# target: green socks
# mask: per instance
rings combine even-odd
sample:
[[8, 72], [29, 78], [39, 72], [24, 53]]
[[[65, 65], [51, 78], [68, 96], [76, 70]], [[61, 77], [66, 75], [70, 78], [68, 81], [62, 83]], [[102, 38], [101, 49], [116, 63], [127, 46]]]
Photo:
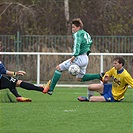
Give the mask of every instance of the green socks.
[[96, 79], [100, 79], [101, 78], [100, 74], [85, 74], [82, 79], [82, 82]]
[[[53, 77], [51, 81], [50, 87], [50, 91], [53, 91], [62, 74], [63, 73], [57, 70], [55, 70]], [[85, 74], [82, 79], [82, 82], [96, 79], [100, 79], [101, 78], [100, 74]]]
[[50, 91], [53, 91], [56, 85], [56, 84], [60, 78], [62, 73], [63, 72], [61, 72], [57, 70], [55, 70], [53, 77], [51, 81], [50, 87]]

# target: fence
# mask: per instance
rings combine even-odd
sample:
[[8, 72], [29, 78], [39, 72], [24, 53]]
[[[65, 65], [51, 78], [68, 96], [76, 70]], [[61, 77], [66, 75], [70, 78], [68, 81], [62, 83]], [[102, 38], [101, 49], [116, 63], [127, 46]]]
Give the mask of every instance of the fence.
[[[62, 35], [54, 36], [56, 35], [22, 35], [18, 32], [17, 31], [17, 35], [0, 35], [0, 51], [3, 52], [63, 52], [71, 52], [72, 44], [73, 46], [73, 41], [72, 36]], [[95, 53], [133, 53], [133, 36], [92, 36], [93, 43], [92, 48], [92, 52]]]
[[[64, 60], [68, 58], [72, 54], [70, 53], [56, 53], [46, 52], [48, 53], [40, 52], [0, 52], [1, 55], [3, 60], [7, 60], [7, 63], [5, 64], [9, 70], [23, 69], [23, 70], [27, 72], [27, 76], [21, 77], [17, 77], [32, 82], [36, 84], [41, 84], [45, 83], [50, 79], [51, 79], [54, 72], [55, 66]], [[117, 55], [122, 55], [124, 56], [126, 60], [126, 64], [125, 67], [133, 77], [133, 53], [91, 53], [89, 59], [90, 57], [90, 62], [88, 67], [87, 69], [87, 73], [99, 73], [105, 71], [106, 71], [112, 67], [112, 58]], [[58, 86], [86, 86], [87, 84], [95, 82], [99, 82], [99, 80], [95, 80], [82, 83], [76, 81], [75, 77], [74, 77], [67, 73], [69, 72], [65, 72], [61, 75], [63, 75], [60, 80]]]
[[[17, 70], [22, 69], [27, 72], [27, 76], [23, 77], [25, 78], [23, 79], [34, 83], [41, 84], [47, 82], [47, 80], [51, 79], [52, 75], [54, 72], [56, 65], [69, 58], [71, 54], [72, 50], [73, 41], [72, 36], [67, 36], [57, 35], [59, 36], [51, 35], [21, 35], [18, 31], [16, 35], [0, 35], [0, 60], [2, 60], [8, 69], [13, 70]], [[101, 73], [99, 72], [108, 70], [112, 65], [112, 61], [111, 63], [112, 58], [116, 55], [121, 55], [121, 54], [125, 56], [127, 62], [125, 67], [126, 67], [133, 77], [133, 59], [132, 55], [133, 51], [133, 36], [92, 36], [93, 44], [91, 49], [92, 51], [89, 58], [90, 61], [87, 70], [88, 73]], [[65, 72], [59, 82], [59, 84], [87, 84], [93, 82], [97, 82], [96, 80], [87, 82], [85, 83], [78, 83], [75, 79], [75, 77], [73, 77], [66, 72]]]

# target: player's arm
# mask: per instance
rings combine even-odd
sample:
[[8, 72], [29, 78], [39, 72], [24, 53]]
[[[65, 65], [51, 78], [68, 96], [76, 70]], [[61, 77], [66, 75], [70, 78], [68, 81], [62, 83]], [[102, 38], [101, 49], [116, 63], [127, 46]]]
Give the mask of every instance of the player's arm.
[[24, 75], [27, 73], [24, 71], [19, 71], [15, 72], [7, 70], [6, 69], [6, 68], [2, 62], [0, 60], [0, 72], [1, 74], [5, 74], [11, 76]]
[[80, 52], [80, 47], [82, 40], [82, 36], [77, 33], [77, 34], [74, 35], [74, 42], [73, 51], [72, 55], [74, 56], [78, 56]]
[[131, 75], [127, 75], [129, 76], [125, 76], [124, 80], [125, 80], [127, 84], [131, 86], [133, 89], [133, 77], [132, 79]]
[[11, 76], [15, 76], [14, 77], [18, 75], [22, 75], [22, 76], [26, 74], [26, 72], [24, 71], [18, 71], [14, 72], [12, 71], [6, 70], [6, 74]]
[[112, 77], [113, 72], [114, 68], [111, 69], [105, 73], [105, 74], [102, 79], [104, 83], [107, 83], [109, 81], [110, 77]]
[[3, 63], [0, 61], [0, 74], [6, 74], [6, 69]]
[[103, 78], [103, 82], [105, 83], [108, 82], [109, 78], [110, 78], [108, 74], [106, 72]]
[[73, 50], [72, 57], [70, 61], [72, 63], [76, 57], [77, 56], [79, 55], [80, 51], [80, 47], [82, 40], [81, 34], [80, 36], [77, 32], [77, 34], [75, 34], [74, 41], [74, 45]]

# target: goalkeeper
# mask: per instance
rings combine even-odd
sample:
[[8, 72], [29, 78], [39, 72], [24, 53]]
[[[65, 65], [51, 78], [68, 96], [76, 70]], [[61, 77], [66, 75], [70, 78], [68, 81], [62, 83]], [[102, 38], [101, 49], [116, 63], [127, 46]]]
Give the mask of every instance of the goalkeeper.
[[25, 82], [21, 80], [17, 80], [15, 77], [15, 76], [20, 75], [24, 75], [27, 73], [23, 71], [12, 72], [14, 71], [12, 71], [6, 70], [6, 69], [3, 63], [0, 60], [0, 90], [4, 89], [9, 88], [10, 92], [15, 96], [17, 101], [20, 102], [29, 102], [33, 101], [29, 98], [22, 97], [19, 93], [18, 95], [18, 92], [16, 88], [16, 87], [20, 87], [25, 89], [28, 90], [33, 90], [43, 92], [44, 90], [44, 88], [43, 87], [39, 87], [34, 85], [30, 83]]
[[58, 65], [57, 66], [52, 78], [52, 80], [48, 80], [50, 81], [46, 84], [44, 92], [50, 94], [48, 95], [52, 95], [54, 88], [56, 84], [59, 80], [63, 71], [67, 71], [69, 68], [71, 64], [76, 64], [80, 67], [80, 71], [78, 75], [76, 77], [78, 81], [82, 81], [83, 82], [95, 79], [101, 79], [102, 74], [86, 74], [86, 69], [88, 65], [89, 61], [88, 56], [91, 51], [92, 41], [91, 36], [84, 30], [83, 29], [83, 24], [81, 20], [82, 19], [76, 18], [72, 20], [72, 32], [74, 40], [73, 50], [72, 57], [69, 59], [65, 61]]

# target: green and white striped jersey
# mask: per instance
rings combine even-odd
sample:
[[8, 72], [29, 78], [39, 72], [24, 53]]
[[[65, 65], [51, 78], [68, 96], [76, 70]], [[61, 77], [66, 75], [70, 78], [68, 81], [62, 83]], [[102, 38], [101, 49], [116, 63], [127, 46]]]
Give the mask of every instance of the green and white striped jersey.
[[76, 56], [89, 52], [91, 52], [92, 40], [90, 35], [86, 31], [82, 29], [83, 30], [79, 30], [75, 33], [73, 35], [74, 40], [73, 51], [72, 55], [75, 56]]

